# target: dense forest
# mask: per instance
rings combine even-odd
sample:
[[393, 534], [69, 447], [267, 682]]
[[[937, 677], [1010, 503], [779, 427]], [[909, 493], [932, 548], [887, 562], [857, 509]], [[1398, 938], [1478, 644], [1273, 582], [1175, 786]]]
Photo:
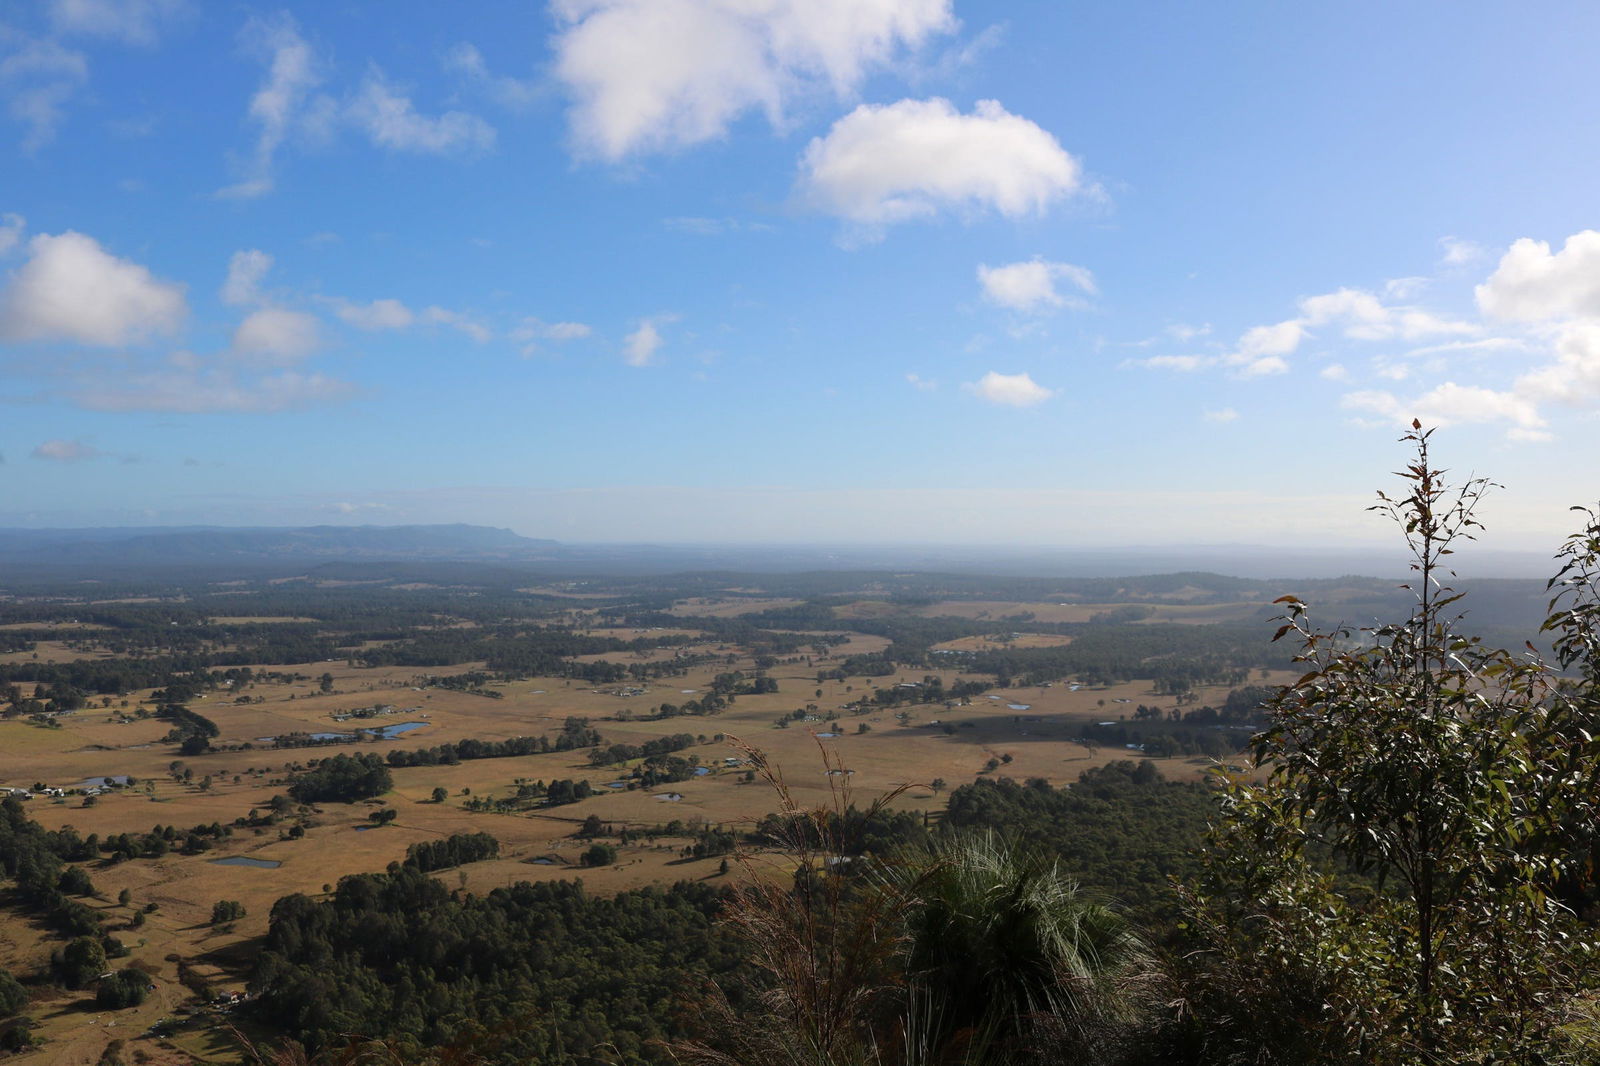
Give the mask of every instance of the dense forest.
[[280, 899], [250, 988], [262, 994], [262, 1017], [317, 1049], [352, 1033], [381, 1034], [430, 1046], [470, 1043], [499, 1061], [589, 1065], [608, 1052], [623, 1061], [665, 1061], [664, 1047], [651, 1041], [695, 1035], [697, 984], [708, 977], [735, 979], [742, 955], [732, 934], [716, 924], [722, 894], [707, 885], [685, 885], [628, 892], [609, 898], [588, 895], [580, 882], [522, 883], [481, 896], [452, 892], [410, 865], [390, 873], [345, 877], [329, 902], [319, 904], [299, 895]]

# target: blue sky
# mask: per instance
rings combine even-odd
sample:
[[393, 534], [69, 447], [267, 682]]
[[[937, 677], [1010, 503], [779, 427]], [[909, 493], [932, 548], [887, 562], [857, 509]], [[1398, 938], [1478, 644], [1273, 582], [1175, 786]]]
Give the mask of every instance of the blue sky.
[[1600, 113], [1592, 103], [1593, 4], [1544, 5], [1535, 19], [1508, 4], [982, 4], [945, 0], [560, 0], [553, 3], [200, 3], [195, 0], [38, 0], [0, 14], [0, 525], [476, 522], [575, 541], [889, 541], [1088, 545], [1366, 541], [1387, 534], [1362, 508], [1405, 452], [1394, 440], [1413, 416], [1436, 426], [1444, 465], [1503, 482], [1485, 515], [1496, 546], [1554, 548], [1575, 505], [1600, 494]]

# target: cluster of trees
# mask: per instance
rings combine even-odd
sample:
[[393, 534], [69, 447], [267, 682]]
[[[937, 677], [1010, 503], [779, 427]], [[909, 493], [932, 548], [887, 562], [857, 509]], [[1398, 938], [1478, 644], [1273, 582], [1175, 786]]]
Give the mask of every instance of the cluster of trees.
[[408, 847], [404, 865], [425, 873], [498, 857], [500, 845], [496, 838], [486, 833], [454, 834], [444, 840], [419, 842]]
[[210, 924], [215, 926], [243, 918], [247, 911], [241, 902], [230, 900], [219, 900], [213, 904], [210, 916]]
[[29, 998], [27, 991], [8, 970], [0, 968], [0, 1051], [9, 1052], [22, 1050], [32, 1044], [31, 1030], [35, 1023], [23, 1013], [28, 1006]]
[[130, 967], [112, 973], [98, 981], [96, 987], [96, 1005], [102, 1009], [115, 1010], [139, 1006], [145, 1001], [152, 986], [150, 975], [135, 967]]
[[[136, 859], [158, 858], [173, 850], [179, 850], [186, 854], [195, 854], [209, 849], [210, 842], [232, 836], [232, 827], [217, 822], [198, 824], [186, 830], [173, 826], [156, 826], [149, 832], [142, 834], [110, 834], [103, 838], [91, 834], [83, 840], [82, 855], [84, 859], [101, 857], [109, 864]], [[70, 828], [62, 833], [71, 833]]]
[[381, 757], [372, 753], [339, 754], [315, 763], [310, 770], [290, 776], [288, 794], [295, 800], [304, 804], [339, 801], [347, 802], [374, 797], [389, 791], [393, 785], [391, 772]]
[[56, 931], [71, 936], [98, 934], [101, 923], [97, 912], [68, 894], [87, 895], [93, 892], [92, 885], [83, 870], [64, 866], [59, 850], [69, 847], [69, 841], [45, 830], [27, 816], [21, 802], [9, 795], [0, 804], [0, 871], [14, 883], [15, 895], [25, 910]]

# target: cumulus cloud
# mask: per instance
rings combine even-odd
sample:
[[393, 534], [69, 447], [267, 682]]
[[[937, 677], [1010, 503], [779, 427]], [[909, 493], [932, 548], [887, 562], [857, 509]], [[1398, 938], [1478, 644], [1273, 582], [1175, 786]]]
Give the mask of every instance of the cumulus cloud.
[[29, 257], [0, 296], [0, 339], [15, 341], [64, 340], [103, 346], [124, 345], [177, 330], [187, 313], [183, 286], [155, 278], [145, 266], [109, 254], [92, 238], [70, 230], [62, 235], [38, 235], [28, 243]]
[[246, 114], [260, 129], [254, 150], [245, 168], [245, 179], [218, 192], [223, 197], [248, 198], [264, 195], [274, 188], [273, 166], [276, 153], [299, 122], [303, 122], [315, 89], [323, 80], [312, 47], [300, 35], [296, 22], [285, 12], [271, 18], [253, 16], [240, 34], [246, 50], [267, 62], [267, 77], [252, 97]]
[[1600, 316], [1600, 231], [1586, 230], [1569, 236], [1560, 252], [1552, 253], [1549, 243], [1525, 238], [1515, 241], [1502, 258], [1493, 274], [1474, 290], [1479, 308], [1487, 315], [1501, 319], [1526, 322], [1575, 316]]
[[795, 98], [826, 90], [840, 96], [854, 91], [870, 71], [956, 26], [950, 0], [772, 0], [754, 5], [744, 0], [555, 0], [552, 6], [562, 28], [555, 40], [555, 74], [573, 100], [570, 119], [575, 146], [581, 154], [614, 162], [636, 154], [691, 145], [720, 137], [740, 115], [759, 110], [778, 125]]
[[1587, 321], [1570, 324], [1562, 328], [1555, 341], [1555, 361], [1520, 376], [1514, 387], [1518, 394], [1536, 402], [1553, 402], [1576, 406], [1585, 406], [1600, 402], [1600, 322]]
[[88, 60], [82, 53], [68, 49], [54, 41], [29, 37], [0, 23], [0, 97], [4, 97], [7, 114], [25, 127], [22, 150], [30, 155], [53, 140], [68, 103], [89, 80]]
[[36, 459], [56, 462], [71, 463], [104, 457], [105, 453], [78, 439], [52, 439], [41, 443], [32, 450], [31, 456]]
[[624, 338], [624, 360], [629, 366], [642, 367], [652, 364], [655, 355], [665, 342], [654, 319], [645, 319], [640, 321], [638, 327]]
[[991, 371], [976, 382], [963, 384], [963, 390], [993, 404], [1017, 407], [1034, 407], [1055, 395], [1054, 390], [1042, 386], [1035, 382], [1027, 372], [1009, 375]]
[[396, 91], [378, 70], [372, 70], [367, 76], [360, 91], [348, 109], [348, 116], [378, 146], [402, 152], [438, 155], [487, 151], [494, 146], [496, 136], [494, 128], [477, 116], [461, 111], [448, 111], [434, 118], [416, 112], [410, 98]]
[[249, 360], [276, 365], [297, 363], [315, 352], [321, 343], [317, 320], [310, 314], [281, 308], [267, 307], [251, 312], [235, 330], [232, 345], [232, 352]]
[[273, 264], [273, 257], [267, 253], [251, 249], [237, 252], [231, 257], [227, 277], [220, 291], [220, 297], [224, 303], [233, 306], [250, 306], [261, 302], [260, 283]]
[[1097, 291], [1092, 274], [1085, 268], [1035, 257], [1031, 260], [996, 267], [978, 266], [978, 276], [985, 298], [994, 304], [1025, 313], [1035, 313], [1065, 306], [1082, 306], [1082, 302], [1074, 295], [1064, 295], [1057, 289], [1056, 282], [1061, 281], [1086, 294], [1094, 295]]
[[1051, 134], [1029, 120], [1009, 113], [995, 100], [979, 101], [972, 115], [963, 115], [946, 99], [904, 100], [888, 105], [862, 105], [837, 121], [826, 135], [811, 140], [801, 162], [800, 193], [814, 207], [854, 223], [873, 228], [935, 215], [948, 209], [991, 210], [1012, 218], [1042, 212], [1057, 200], [1082, 189], [1082, 167]]
[[49, 0], [49, 15], [54, 28], [59, 32], [119, 39], [133, 44], [149, 44], [155, 41], [162, 24], [185, 9], [185, 0]]
[[1446, 382], [1410, 400], [1401, 400], [1387, 391], [1360, 391], [1345, 395], [1340, 403], [1347, 409], [1369, 412], [1381, 416], [1385, 421], [1398, 425], [1409, 426], [1414, 418], [1432, 426], [1510, 421], [1519, 432], [1519, 439], [1529, 440], [1546, 439], [1545, 422], [1532, 402], [1514, 392]]
[[1275, 323], [1252, 327], [1243, 333], [1231, 352], [1219, 360], [1245, 378], [1280, 374], [1290, 369], [1286, 357], [1292, 355], [1319, 330], [1335, 330], [1347, 339], [1372, 342], [1398, 338], [1408, 340], [1441, 335], [1471, 335], [1480, 331], [1477, 325], [1453, 319], [1414, 307], [1389, 305], [1372, 292], [1349, 288], [1303, 298], [1298, 301], [1299, 316]]
[[937, 390], [939, 386], [937, 381], [923, 378], [919, 375], [915, 373], [906, 373], [905, 379], [909, 385], [918, 390], [928, 392]]

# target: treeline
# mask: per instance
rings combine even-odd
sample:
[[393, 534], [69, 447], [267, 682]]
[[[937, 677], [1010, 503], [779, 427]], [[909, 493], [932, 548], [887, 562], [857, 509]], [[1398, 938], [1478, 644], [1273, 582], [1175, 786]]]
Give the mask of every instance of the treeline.
[[358, 657], [369, 666], [439, 667], [481, 661], [492, 674], [508, 676], [562, 676], [565, 667], [582, 665], [568, 662], [572, 657], [611, 653], [629, 653], [685, 644], [689, 638], [679, 635], [664, 635], [623, 640], [615, 637], [583, 635], [566, 628], [553, 627], [531, 630], [508, 627], [487, 628], [456, 628], [406, 633], [406, 639], [381, 647], [364, 649]]
[[1289, 652], [1268, 642], [1265, 625], [1245, 624], [1188, 625], [1175, 623], [1118, 626], [1083, 625], [1068, 645], [1042, 648], [1009, 648], [937, 656], [941, 663], [969, 671], [995, 675], [1001, 684], [1035, 684], [1073, 675], [1090, 684], [1109, 684], [1142, 678], [1190, 686], [1206, 684], [1242, 684], [1251, 669], [1289, 666]]
[[414, 867], [344, 878], [326, 903], [298, 895], [282, 898], [273, 907], [268, 935], [250, 982], [262, 1019], [314, 1049], [343, 1040], [348, 1033], [387, 1034], [431, 1047], [466, 1043], [489, 1032], [496, 1037], [481, 1042], [495, 1063], [539, 1062], [553, 1066], [592, 1066], [600, 1046], [623, 1062], [671, 1062], [658, 1040], [690, 1036], [698, 1016], [691, 999], [706, 976], [728, 977], [740, 962], [732, 933], [714, 925], [720, 894], [707, 886], [686, 884], [624, 892], [610, 898], [590, 896], [579, 882], [522, 883], [482, 895], [455, 894]]
[[604, 747], [597, 747], [590, 753], [589, 762], [596, 767], [615, 765], [643, 758], [649, 758], [683, 750], [694, 745], [697, 740], [692, 734], [682, 733], [650, 740], [638, 745], [616, 744]]
[[547, 735], [515, 737], [499, 741], [488, 741], [469, 738], [424, 749], [390, 751], [384, 757], [389, 766], [396, 768], [416, 766], [450, 765], [478, 759], [513, 757], [567, 751], [602, 744], [601, 733], [589, 725], [589, 719], [582, 717], [569, 717], [553, 743]]

